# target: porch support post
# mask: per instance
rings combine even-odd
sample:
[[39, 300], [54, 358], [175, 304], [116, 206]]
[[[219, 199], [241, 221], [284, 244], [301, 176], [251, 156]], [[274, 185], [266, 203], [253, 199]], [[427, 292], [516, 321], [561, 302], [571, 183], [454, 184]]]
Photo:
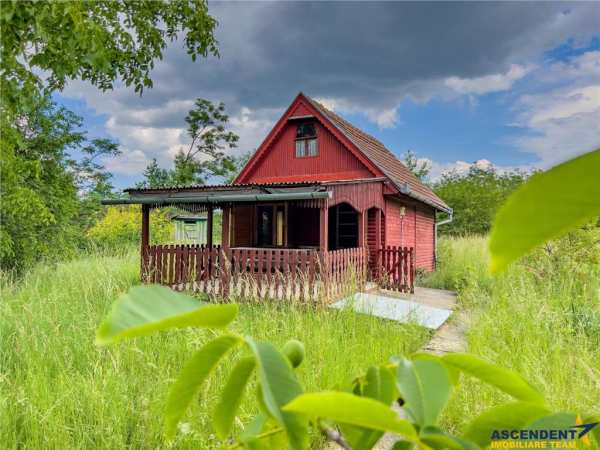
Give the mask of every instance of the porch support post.
[[359, 248], [360, 248], [366, 245], [365, 232], [365, 218], [367, 214], [367, 210], [358, 213], [358, 241], [357, 243]]
[[227, 250], [230, 245], [230, 214], [231, 208], [228, 204], [227, 206], [223, 206], [222, 211], [222, 220], [221, 243], [223, 250]]
[[206, 238], [208, 253], [208, 261], [207, 266], [208, 275], [209, 279], [212, 279], [213, 265], [213, 260], [212, 262], [213, 254], [212, 250], [213, 248], [213, 206], [209, 205], [207, 208], [207, 240]]
[[319, 248], [321, 252], [326, 252], [328, 245], [328, 208], [326, 204], [320, 207], [320, 233]]
[[149, 205], [142, 205], [141, 244], [141, 277], [142, 281], [146, 280], [148, 268], [148, 254], [149, 246], [150, 228], [149, 230], [150, 222], [149, 224], [150, 209]]
[[375, 273], [377, 278], [379, 278], [380, 274], [381, 261], [382, 251], [383, 250], [382, 245], [382, 241], [381, 237], [382, 231], [381, 227], [382, 225], [382, 211], [379, 207], [376, 211], [375, 224], [375, 229], [376, 233], [375, 237], [376, 257], [376, 266]]
[[212, 248], [213, 244], [213, 206], [211, 205], [207, 207], [207, 233], [206, 240], [207, 246], [208, 248]]

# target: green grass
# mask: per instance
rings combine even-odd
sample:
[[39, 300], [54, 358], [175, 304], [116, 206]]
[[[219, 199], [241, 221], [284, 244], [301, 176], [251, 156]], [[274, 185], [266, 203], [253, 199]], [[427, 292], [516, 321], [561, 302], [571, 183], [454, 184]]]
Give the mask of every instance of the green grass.
[[[487, 271], [487, 244], [484, 238], [477, 237], [444, 239], [441, 243], [441, 260], [438, 271], [426, 280], [428, 286], [458, 289], [460, 305], [467, 311], [470, 323], [467, 339], [469, 351], [497, 364], [516, 370], [543, 393], [552, 409], [579, 412], [600, 411], [600, 241], [597, 228], [575, 233], [534, 253], [513, 265], [503, 274], [493, 278]], [[465, 380], [454, 396], [445, 415], [445, 426], [454, 431], [460, 431], [468, 421], [484, 409], [507, 400], [507, 397], [474, 381]]]
[[[53, 266], [40, 266], [17, 283], [2, 280], [0, 308], [0, 440], [3, 448], [101, 448], [106, 449], [163, 447], [161, 413], [169, 386], [189, 354], [206, 340], [208, 331], [179, 330], [103, 348], [93, 346], [94, 330], [116, 296], [138, 281], [139, 262], [136, 250], [119, 256], [91, 255]], [[579, 412], [598, 411], [600, 403], [600, 240], [596, 229], [575, 233], [514, 264], [503, 274], [493, 278], [487, 271], [486, 239], [478, 237], [441, 239], [439, 270], [424, 280], [428, 286], [458, 290], [460, 306], [465, 310], [470, 322], [467, 337], [469, 351], [492, 362], [517, 370], [544, 394], [552, 409]], [[280, 345], [294, 337], [306, 343], [307, 358], [297, 372], [307, 390], [332, 389], [364, 371], [369, 365], [386, 361], [393, 354], [407, 354], [421, 347], [430, 335], [417, 326], [403, 326], [343, 311], [313, 310], [280, 303], [243, 305], [233, 330]], [[207, 391], [184, 418], [186, 432], [180, 434], [174, 448], [215, 448], [216, 442], [208, 419], [231, 364], [227, 363], [209, 381]], [[473, 380], [464, 379], [444, 412], [443, 425], [453, 432], [460, 432], [477, 413], [509, 398]], [[242, 404], [242, 419], [246, 421], [253, 412], [250, 400]]]
[[[157, 448], [165, 446], [162, 437], [162, 410], [168, 389], [187, 357], [204, 342], [209, 332], [196, 330], [180, 330], [143, 338], [100, 349], [93, 344], [95, 329], [117, 295], [137, 283], [139, 267], [137, 252], [132, 251], [120, 256], [93, 255], [52, 266], [40, 266], [15, 284], [3, 279], [0, 306], [0, 443], [2, 448], [53, 449], [86, 449]], [[413, 353], [428, 339], [429, 333], [416, 326], [406, 326], [344, 311], [314, 310], [283, 304], [253, 304], [244, 304], [233, 327], [236, 332], [280, 345], [290, 338], [296, 338], [306, 343], [307, 357], [297, 372], [307, 391], [333, 388], [364, 372], [369, 365], [387, 361], [391, 355]], [[187, 433], [179, 435], [174, 448], [214, 448], [214, 436], [208, 420], [223, 381], [231, 367], [229, 362], [209, 381], [207, 392], [185, 417]], [[253, 412], [248, 401], [242, 405], [242, 417], [247, 419]]]

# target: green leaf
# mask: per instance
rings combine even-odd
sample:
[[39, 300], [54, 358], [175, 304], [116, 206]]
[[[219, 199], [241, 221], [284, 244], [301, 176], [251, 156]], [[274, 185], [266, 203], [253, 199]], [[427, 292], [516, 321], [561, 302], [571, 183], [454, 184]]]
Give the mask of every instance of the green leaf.
[[466, 354], [457, 353], [445, 355], [441, 359], [443, 363], [456, 368], [472, 376], [497, 388], [517, 399], [523, 401], [544, 403], [544, 399], [541, 393], [524, 380], [518, 373], [489, 363], [479, 358]]
[[255, 358], [253, 356], [241, 358], [232, 370], [227, 383], [224, 388], [219, 401], [216, 407], [213, 417], [214, 426], [220, 439], [226, 439], [230, 432], [246, 386], [255, 368]]
[[[377, 366], [373, 366], [369, 368], [365, 377], [365, 383], [362, 389], [362, 396], [377, 400], [388, 406], [397, 398], [397, 393], [394, 376], [390, 370], [385, 367]], [[342, 434], [354, 450], [360, 450], [371, 449], [383, 435], [383, 431], [371, 430], [347, 425], [342, 427]]]
[[387, 405], [390, 405], [397, 397], [397, 392], [395, 384], [394, 376], [391, 371], [384, 367], [374, 366], [368, 369], [366, 376], [366, 383], [363, 389], [363, 396], [378, 400]]
[[[424, 353], [418, 352], [411, 355], [411, 360], [425, 359], [443, 363], [440, 357], [429, 353]], [[460, 371], [454, 367], [446, 365], [445, 366], [448, 371], [452, 385], [454, 386], [458, 385], [460, 377]]]
[[546, 241], [557, 237], [582, 225], [600, 215], [600, 184], [597, 177], [600, 172], [600, 148], [559, 165], [545, 172], [533, 175], [530, 179], [513, 193], [499, 210], [495, 218], [490, 237], [491, 265], [492, 272], [503, 270], [509, 263]]
[[427, 426], [422, 429], [419, 434], [421, 440], [431, 448], [445, 450], [443, 449], [470, 450], [480, 450], [479, 446], [473, 443], [446, 433], [437, 427]]
[[97, 345], [103, 345], [116, 342], [122, 339], [145, 335], [161, 330], [172, 328], [195, 327], [223, 327], [230, 323], [237, 315], [238, 307], [234, 304], [225, 304], [215, 305], [205, 303], [162, 286], [154, 285], [144, 285], [131, 288], [126, 294], [122, 294], [114, 304], [110, 312], [97, 330], [96, 341]]
[[270, 343], [256, 343], [249, 337], [245, 340], [256, 357], [257, 371], [261, 388], [262, 396], [265, 406], [269, 412], [285, 430], [289, 438], [290, 446], [294, 449], [305, 449], [308, 445], [308, 423], [304, 417], [289, 411], [284, 411], [280, 408], [301, 394], [303, 390], [294, 373], [288, 359], [283, 355]]
[[292, 411], [314, 417], [332, 420], [336, 422], [358, 426], [370, 429], [391, 432], [410, 439], [416, 439], [416, 433], [413, 427], [408, 421], [398, 418], [396, 414], [391, 408], [376, 400], [358, 396], [345, 392], [336, 392], [327, 391], [323, 392], [304, 394], [299, 396], [282, 408], [286, 411]]
[[429, 359], [419, 359], [412, 361], [405, 358], [395, 358], [394, 361], [398, 363], [396, 378], [397, 387], [405, 403], [404, 407], [410, 414], [416, 423], [422, 426], [436, 424], [439, 415], [449, 398], [452, 388], [448, 371], [444, 365], [437, 361]]
[[491, 442], [492, 432], [495, 430], [510, 429], [520, 429], [524, 428], [535, 420], [548, 414], [549, 410], [542, 406], [536, 403], [522, 402], [512, 402], [514, 403], [505, 404], [492, 408], [484, 412], [470, 423], [465, 434], [465, 439], [472, 441], [483, 447], [487, 446]]
[[174, 437], [177, 424], [185, 412], [195, 395], [197, 395], [203, 383], [224, 355], [235, 346], [243, 341], [238, 337], [230, 335], [223, 335], [209, 342], [196, 352], [185, 365], [171, 389], [169, 393], [165, 410], [165, 432], [168, 438]]

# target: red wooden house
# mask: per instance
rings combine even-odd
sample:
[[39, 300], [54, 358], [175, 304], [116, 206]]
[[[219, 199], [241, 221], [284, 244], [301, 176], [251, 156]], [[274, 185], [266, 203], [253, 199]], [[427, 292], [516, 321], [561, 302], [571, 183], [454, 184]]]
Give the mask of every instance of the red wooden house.
[[[300, 92], [231, 185], [157, 189], [128, 189], [129, 199], [116, 201], [120, 203], [139, 203], [143, 205], [142, 253], [147, 277], [159, 282], [167, 280], [166, 284], [177, 285], [179, 281], [198, 281], [214, 278], [216, 272], [234, 273], [223, 265], [238, 271], [272, 279], [281, 270], [295, 273], [305, 269], [321, 275], [322, 280], [339, 278], [350, 264], [369, 266], [371, 276], [385, 276], [403, 290], [412, 288], [415, 267], [430, 271], [435, 267], [436, 212], [453, 212], [443, 201], [421, 182], [378, 140], [355, 127], [316, 101]], [[163, 246], [149, 246], [148, 209], [168, 205], [195, 212], [208, 211], [208, 239], [206, 248]], [[223, 210], [221, 247], [212, 246], [212, 215], [215, 208]]]

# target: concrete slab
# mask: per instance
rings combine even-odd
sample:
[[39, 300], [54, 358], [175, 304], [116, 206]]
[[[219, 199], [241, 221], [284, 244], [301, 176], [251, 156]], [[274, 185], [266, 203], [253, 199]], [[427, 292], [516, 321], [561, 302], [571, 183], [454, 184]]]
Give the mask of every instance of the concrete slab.
[[370, 293], [357, 293], [353, 297], [345, 299], [331, 305], [334, 309], [351, 308], [357, 312], [367, 314], [386, 319], [393, 320], [403, 323], [413, 322], [430, 329], [437, 329], [448, 319], [452, 311], [448, 309], [435, 307], [409, 300]]

